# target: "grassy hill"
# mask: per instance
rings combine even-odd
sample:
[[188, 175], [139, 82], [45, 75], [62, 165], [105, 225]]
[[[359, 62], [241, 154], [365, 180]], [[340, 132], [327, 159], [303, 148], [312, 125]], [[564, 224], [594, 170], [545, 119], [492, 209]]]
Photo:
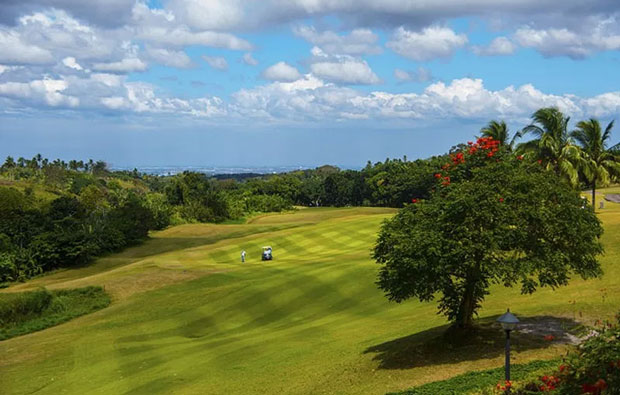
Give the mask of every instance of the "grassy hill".
[[[521, 318], [546, 315], [588, 322], [617, 313], [620, 302], [620, 204], [607, 203], [600, 216], [605, 226], [604, 243], [608, 252], [602, 258], [605, 275], [602, 279], [588, 281], [576, 280], [558, 291], [542, 290], [530, 296], [520, 296], [518, 289], [494, 287], [480, 314], [484, 330], [464, 343], [441, 337], [447, 321], [436, 313], [435, 303], [408, 302], [400, 305], [388, 302], [374, 284], [377, 268], [369, 255], [382, 220], [390, 216], [394, 210], [377, 208], [305, 209], [289, 214], [261, 216], [241, 225], [183, 225], [154, 233], [147, 243], [103, 258], [84, 268], [60, 271], [7, 289], [2, 292], [28, 290], [43, 286], [54, 289], [101, 285], [113, 298], [111, 307], [46, 330], [0, 342], [0, 386], [6, 394], [44, 393], [117, 394], [127, 393], [232, 394], [275, 393], [382, 393], [404, 389], [470, 371], [497, 367], [503, 364], [502, 333], [485, 324], [509, 307]], [[514, 363], [559, 357], [566, 346], [518, 334], [514, 340]], [[259, 253], [263, 245], [273, 246], [275, 261], [262, 264]], [[240, 263], [239, 254], [243, 248], [249, 253], [245, 264]]]

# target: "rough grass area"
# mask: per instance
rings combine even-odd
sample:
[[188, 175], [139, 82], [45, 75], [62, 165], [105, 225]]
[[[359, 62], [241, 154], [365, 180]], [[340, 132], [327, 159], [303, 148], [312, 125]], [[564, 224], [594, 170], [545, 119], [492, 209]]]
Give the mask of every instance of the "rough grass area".
[[[411, 301], [399, 304], [389, 302], [375, 284], [378, 268], [370, 256], [381, 222], [392, 215], [394, 210], [373, 208], [313, 209], [251, 218], [246, 224], [230, 225], [188, 224], [153, 233], [148, 242], [98, 260], [89, 266], [61, 271], [1, 290], [0, 294], [44, 287], [54, 289], [102, 285], [112, 298], [112, 304], [106, 309], [46, 330], [0, 342], [0, 386], [2, 394], [142, 394], [159, 393], [190, 394], [384, 394], [447, 379], [473, 371], [501, 368], [504, 360], [503, 332], [490, 324], [509, 307], [519, 318], [535, 324], [533, 331], [513, 333], [513, 364], [560, 358], [568, 346], [565, 340], [544, 341], [544, 335], [614, 316], [620, 305], [620, 204], [609, 203], [598, 213], [604, 225], [606, 254], [600, 258], [605, 272], [603, 278], [587, 281], [577, 278], [558, 290], [542, 289], [532, 295], [520, 295], [519, 289], [493, 285], [480, 313], [480, 330], [463, 338], [445, 333], [448, 326], [445, 318], [437, 314], [436, 304]], [[260, 262], [261, 246], [273, 246], [274, 262]], [[248, 252], [246, 263], [240, 263], [240, 250]], [[502, 372], [491, 383], [501, 380]]]
[[0, 294], [0, 340], [5, 340], [14, 337], [38, 331], [54, 326], [72, 319], [101, 309], [109, 305], [110, 299], [101, 287], [87, 287], [85, 288], [53, 291], [41, 290], [17, 293], [10, 293]]
[[[430, 383], [404, 391], [388, 394], [391, 395], [462, 395], [479, 394], [485, 390], [492, 390], [504, 376], [504, 367], [499, 368], [470, 372], [444, 380]], [[545, 361], [535, 361], [525, 364], [519, 364], [511, 366], [511, 378], [512, 382], [521, 381], [533, 380], [557, 368], [560, 364], [560, 360], [549, 360]]]

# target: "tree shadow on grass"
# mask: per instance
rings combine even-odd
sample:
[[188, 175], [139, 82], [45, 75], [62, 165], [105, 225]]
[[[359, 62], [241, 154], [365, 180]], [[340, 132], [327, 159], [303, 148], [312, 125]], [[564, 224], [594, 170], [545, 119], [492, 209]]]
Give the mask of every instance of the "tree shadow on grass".
[[[445, 325], [389, 341], [368, 348], [363, 352], [376, 354], [372, 359], [379, 361], [379, 369], [403, 369], [493, 358], [504, 355], [505, 339], [505, 333], [495, 321], [499, 316], [494, 316], [481, 319], [474, 328], [461, 330]], [[515, 353], [533, 349], [542, 349], [558, 343], [573, 343], [575, 338], [574, 334], [582, 328], [581, 324], [570, 319], [547, 316], [521, 317], [522, 325], [529, 330], [516, 330], [511, 333], [511, 348]]]

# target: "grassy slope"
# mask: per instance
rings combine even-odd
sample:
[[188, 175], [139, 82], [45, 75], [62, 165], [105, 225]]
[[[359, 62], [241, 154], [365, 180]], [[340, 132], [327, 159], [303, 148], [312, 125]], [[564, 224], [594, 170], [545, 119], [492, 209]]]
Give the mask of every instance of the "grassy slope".
[[[105, 258], [88, 267], [60, 272], [5, 290], [10, 291], [45, 285], [57, 288], [102, 284], [115, 300], [109, 308], [41, 332], [0, 342], [0, 387], [7, 393], [141, 393], [156, 392], [179, 393], [385, 393], [449, 377], [474, 369], [486, 369], [502, 365], [503, 349], [497, 344], [482, 343], [460, 349], [416, 347], [439, 333], [446, 321], [435, 313], [435, 304], [414, 302], [398, 305], [387, 302], [373, 284], [377, 268], [369, 256], [380, 222], [389, 215], [389, 210], [356, 208], [352, 209], [306, 209], [296, 213], [255, 218], [247, 225], [186, 225], [159, 232], [148, 243]], [[588, 281], [575, 280], [570, 286], [557, 291], [543, 290], [531, 296], [520, 296], [517, 289], [494, 288], [480, 315], [488, 318], [503, 312], [508, 305], [517, 315], [560, 315], [588, 320], [612, 315], [620, 305], [620, 268], [614, 264], [620, 261], [620, 206], [608, 203], [601, 217], [605, 223], [607, 255], [602, 258], [606, 272], [604, 279]], [[514, 362], [518, 363], [559, 356], [562, 346], [531, 344], [515, 340]], [[259, 262], [260, 246], [273, 245], [275, 261], [263, 264]], [[238, 263], [240, 249], [248, 251], [248, 264]]]

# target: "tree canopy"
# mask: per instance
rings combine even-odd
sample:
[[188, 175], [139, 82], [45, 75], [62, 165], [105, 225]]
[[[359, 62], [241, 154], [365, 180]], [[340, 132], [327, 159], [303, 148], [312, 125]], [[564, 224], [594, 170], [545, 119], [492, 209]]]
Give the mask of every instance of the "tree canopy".
[[454, 155], [435, 175], [437, 182], [436, 190], [428, 200], [414, 200], [383, 225], [374, 250], [374, 257], [381, 266], [377, 283], [389, 299], [398, 302], [413, 298], [430, 302], [440, 293], [439, 310], [460, 327], [470, 326], [491, 284], [520, 285], [522, 293], [531, 293], [541, 286], [556, 287], [567, 284], [572, 273], [586, 278], [601, 275], [601, 268], [596, 256], [603, 251], [599, 239], [603, 230], [592, 209], [584, 206], [579, 194], [555, 173], [536, 163], [527, 163], [491, 138], [482, 138]]

